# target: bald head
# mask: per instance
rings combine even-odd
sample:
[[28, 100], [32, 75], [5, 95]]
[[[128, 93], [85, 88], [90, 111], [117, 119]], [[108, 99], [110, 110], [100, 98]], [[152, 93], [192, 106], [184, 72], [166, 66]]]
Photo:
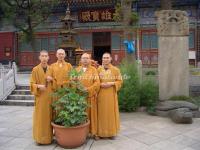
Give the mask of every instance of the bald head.
[[109, 65], [111, 63], [112, 59], [111, 54], [106, 52], [106, 53], [103, 54], [102, 59], [102, 64], [105, 65]]
[[49, 56], [47, 51], [45, 50], [41, 50], [43, 51], [40, 51], [39, 59], [42, 64], [47, 64], [49, 59]]
[[82, 58], [86, 57], [91, 58], [91, 55], [87, 53], [83, 53], [81, 57]]
[[64, 49], [58, 49], [56, 54], [58, 61], [64, 61], [66, 54]]
[[48, 56], [48, 51], [46, 50], [41, 50], [40, 53], [40, 55], [44, 53], [46, 53]]
[[59, 49], [58, 48], [57, 53], [65, 53], [65, 50], [63, 49]]
[[110, 56], [111, 58], [111, 54], [107, 52], [106, 52], [102, 55], [105, 56], [103, 55]]
[[87, 66], [90, 64], [91, 60], [91, 55], [87, 53], [83, 53], [85, 54], [82, 54], [81, 59], [81, 64], [86, 67]]

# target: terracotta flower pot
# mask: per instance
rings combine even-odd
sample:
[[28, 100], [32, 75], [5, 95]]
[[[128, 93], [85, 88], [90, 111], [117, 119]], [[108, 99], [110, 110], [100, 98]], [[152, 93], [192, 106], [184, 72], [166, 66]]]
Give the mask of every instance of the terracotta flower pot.
[[78, 147], [85, 143], [86, 139], [87, 136], [89, 131], [89, 127], [90, 121], [88, 121], [88, 122], [82, 125], [74, 127], [66, 127], [54, 124], [53, 122], [51, 123], [54, 129], [55, 133], [55, 135], [57, 142], [61, 147], [66, 148], [73, 148]]

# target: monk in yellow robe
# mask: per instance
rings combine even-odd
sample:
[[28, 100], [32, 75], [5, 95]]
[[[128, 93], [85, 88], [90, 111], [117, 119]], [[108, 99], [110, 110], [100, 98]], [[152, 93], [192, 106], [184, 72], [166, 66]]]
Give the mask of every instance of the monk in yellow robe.
[[98, 68], [98, 72], [100, 79], [100, 90], [98, 96], [98, 136], [101, 137], [108, 137], [112, 139], [114, 139], [118, 132], [120, 128], [119, 113], [117, 92], [118, 92], [121, 86], [122, 82], [122, 78], [119, 69], [111, 64], [111, 60], [112, 60], [111, 56], [109, 53], [105, 53], [102, 58], [102, 64], [103, 65]]
[[91, 66], [91, 62], [90, 55], [86, 53], [84, 53], [81, 57], [81, 66], [80, 66], [75, 69], [80, 72], [81, 70], [82, 74], [78, 77], [79, 80], [85, 88], [85, 89], [88, 93], [88, 99], [87, 99], [89, 106], [87, 111], [89, 120], [90, 120], [90, 129], [89, 131], [91, 136], [92, 136], [95, 138], [97, 134], [97, 92], [98, 92], [100, 87], [100, 83], [98, 73], [95, 67]]
[[30, 81], [30, 89], [32, 93], [35, 97], [34, 105], [33, 120], [33, 138], [36, 142], [38, 144], [51, 144], [53, 136], [53, 134], [52, 136], [53, 130], [51, 125], [52, 117], [52, 107], [51, 109], [52, 100], [51, 96], [52, 90], [51, 85], [51, 81], [47, 79], [47, 77], [49, 73], [49, 68], [48, 63], [47, 65], [49, 59], [48, 52], [44, 50], [40, 52], [40, 54], [39, 58], [41, 62], [40, 64], [33, 68]]
[[72, 68], [72, 65], [71, 64], [66, 62], [65, 59], [66, 55], [65, 50], [61, 49], [58, 49], [56, 54], [57, 60], [58, 58], [57, 62], [52, 64], [51, 67], [51, 74], [52, 75], [48, 76], [48, 79], [53, 81], [53, 90], [55, 91], [60, 88], [65, 87], [69, 80], [69, 75], [68, 75]]

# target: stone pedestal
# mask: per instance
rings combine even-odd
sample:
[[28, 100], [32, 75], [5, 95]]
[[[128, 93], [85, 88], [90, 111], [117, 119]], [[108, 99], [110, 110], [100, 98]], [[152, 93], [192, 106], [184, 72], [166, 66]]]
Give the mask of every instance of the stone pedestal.
[[178, 10], [163, 10], [156, 13], [158, 19], [158, 23], [157, 25], [159, 40], [159, 56], [158, 60], [159, 80], [159, 99], [162, 100], [166, 100], [173, 96], [183, 95], [188, 96], [189, 96], [189, 64], [188, 59], [189, 43], [188, 39], [189, 31], [189, 27], [188, 18], [186, 12]]

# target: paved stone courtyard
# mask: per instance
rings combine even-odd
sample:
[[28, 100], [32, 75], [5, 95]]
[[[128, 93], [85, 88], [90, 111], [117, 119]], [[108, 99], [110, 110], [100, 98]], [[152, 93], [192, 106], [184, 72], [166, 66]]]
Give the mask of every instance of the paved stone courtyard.
[[[173, 123], [170, 119], [147, 115], [147, 114], [139, 112], [135, 113], [121, 113], [121, 132], [115, 140], [110, 140], [108, 139], [96, 141], [92, 140], [87, 140], [86, 144], [76, 150], [200, 150], [200, 119], [194, 119], [194, 123], [189, 125], [178, 125]], [[46, 146], [37, 146], [32, 139], [32, 115], [33, 107], [7, 106], [0, 106], [0, 150], [63, 150], [56, 143]]]

